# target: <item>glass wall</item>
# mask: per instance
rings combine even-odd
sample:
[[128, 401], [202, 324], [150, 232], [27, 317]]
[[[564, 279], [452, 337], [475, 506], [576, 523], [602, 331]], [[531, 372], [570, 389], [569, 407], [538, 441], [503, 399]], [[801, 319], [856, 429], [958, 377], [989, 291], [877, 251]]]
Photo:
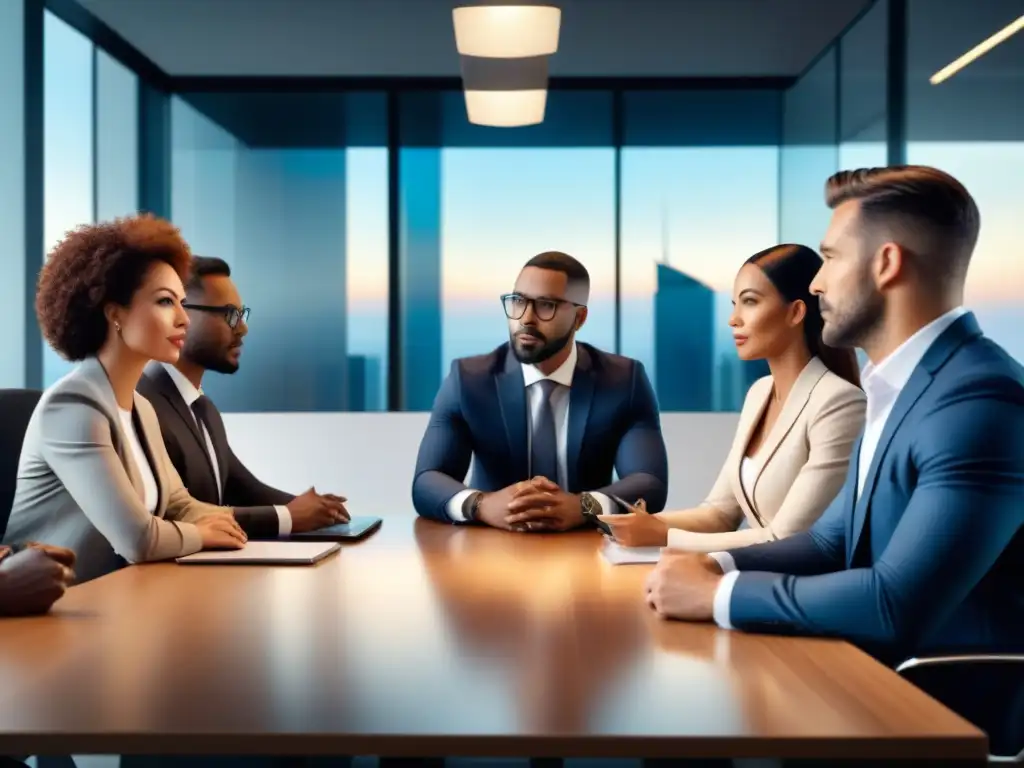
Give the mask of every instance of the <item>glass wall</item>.
[[96, 142], [95, 193], [96, 219], [100, 221], [136, 213], [139, 205], [139, 124], [138, 77], [102, 50], [97, 49], [95, 67], [95, 120]]
[[839, 167], [846, 169], [887, 165], [887, 103], [888, 51], [889, 47], [888, 28], [889, 0], [877, 0], [867, 12], [843, 35], [839, 43], [839, 92], [840, 96], [838, 133], [839, 149]]
[[559, 250], [577, 257], [591, 274], [590, 314], [578, 338], [610, 352], [615, 350], [615, 151], [612, 145], [610, 92], [551, 92], [544, 124], [512, 131], [475, 126], [468, 123], [461, 91], [431, 94], [404, 93], [401, 106], [401, 242], [403, 309], [403, 391], [406, 410], [428, 410], [453, 358], [487, 353], [508, 340], [507, 322], [498, 297], [511, 290], [523, 264], [541, 251]]
[[663, 411], [738, 411], [752, 380], [768, 372], [763, 364], [745, 364], [737, 358], [728, 323], [734, 275], [747, 257], [778, 242], [778, 215], [780, 94], [769, 91], [626, 92], [622, 157], [621, 352], [644, 362]]
[[7, 339], [0, 346], [0, 388], [22, 387], [25, 382], [26, 288], [31, 276], [26, 274], [26, 241], [25, 157], [26, 147], [25, 124], [25, 74], [24, 6], [21, 0], [0, 2], [0, 105], [0, 166], [3, 170], [0, 174], [0, 231], [4, 232], [5, 245], [0, 255], [0, 263], [5, 277], [0, 282], [0, 305], [3, 309]]
[[232, 376], [209, 375], [203, 386], [225, 411], [303, 411], [376, 410], [386, 407], [387, 273], [387, 202], [386, 101], [384, 93], [258, 93], [186, 93], [172, 100], [172, 216], [197, 254], [221, 257], [229, 263], [245, 304], [252, 308], [240, 372]]
[[[96, 205], [94, 181], [94, 46], [87, 38], [47, 10], [44, 21], [44, 250], [48, 253], [70, 229], [95, 221]], [[43, 384], [47, 387], [70, 370], [71, 364], [61, 358], [43, 342]]]
[[1023, 34], [1016, 34], [941, 84], [931, 85], [928, 77], [1020, 16], [1022, 10], [1020, 0], [996, 0], [967, 4], [950, 0], [909, 0], [907, 15], [906, 129], [908, 162], [932, 165], [951, 173], [967, 186], [980, 208], [982, 223], [979, 240], [968, 274], [966, 304], [975, 311], [984, 331], [1024, 363], [1024, 300], [1020, 295], [1024, 282], [1024, 260], [1020, 255], [1022, 239], [1019, 223], [1024, 204], [1024, 44]]
[[838, 58], [833, 46], [792, 86], [783, 94], [783, 143], [780, 152], [780, 239], [785, 242], [803, 244], [816, 249], [827, 226], [830, 214], [823, 200], [824, 181], [838, 169], [838, 83], [837, 72]]

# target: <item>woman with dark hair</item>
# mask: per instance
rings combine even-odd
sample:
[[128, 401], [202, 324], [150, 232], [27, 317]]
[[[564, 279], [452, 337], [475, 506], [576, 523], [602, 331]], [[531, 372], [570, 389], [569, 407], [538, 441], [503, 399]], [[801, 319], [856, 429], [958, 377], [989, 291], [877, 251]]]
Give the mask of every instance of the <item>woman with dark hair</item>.
[[93, 579], [128, 563], [169, 559], [209, 548], [240, 548], [247, 540], [229, 508], [200, 503], [189, 495], [168, 457], [152, 405], [134, 390], [149, 361], [175, 362], [184, 342], [188, 319], [182, 303], [192, 255], [176, 228], [164, 220], [146, 215], [81, 227], [69, 233], [50, 255], [40, 273], [36, 301], [37, 316], [45, 339], [62, 356], [80, 365], [44, 392], [29, 421], [20, 457], [14, 500], [4, 543], [36, 541], [68, 548], [76, 555], [78, 581]]
[[766, 360], [771, 374], [755, 382], [747, 393], [731, 451], [707, 500], [693, 509], [648, 514], [641, 501], [626, 515], [603, 516], [618, 542], [628, 546], [657, 546], [707, 553], [784, 538], [809, 528], [822, 514], [844, 483], [853, 446], [865, 423], [866, 398], [859, 385], [859, 369], [853, 351], [828, 348], [821, 340], [823, 323], [817, 299], [809, 288], [822, 262], [818, 254], [806, 246], [785, 244], [772, 247], [749, 258], [738, 272], [733, 288], [733, 312], [729, 322], [741, 360]]

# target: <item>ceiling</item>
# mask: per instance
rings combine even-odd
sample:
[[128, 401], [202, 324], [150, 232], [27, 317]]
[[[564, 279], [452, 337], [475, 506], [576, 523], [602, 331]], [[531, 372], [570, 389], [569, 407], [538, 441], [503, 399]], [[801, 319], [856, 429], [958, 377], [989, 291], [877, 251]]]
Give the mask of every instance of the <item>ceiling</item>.
[[[460, 75], [451, 18], [452, 0], [77, 0], [170, 76], [231, 76], [450, 77]], [[795, 76], [872, 1], [868, 0], [560, 0], [563, 18], [559, 52], [551, 59], [551, 75], [567, 77], [732, 77]]]

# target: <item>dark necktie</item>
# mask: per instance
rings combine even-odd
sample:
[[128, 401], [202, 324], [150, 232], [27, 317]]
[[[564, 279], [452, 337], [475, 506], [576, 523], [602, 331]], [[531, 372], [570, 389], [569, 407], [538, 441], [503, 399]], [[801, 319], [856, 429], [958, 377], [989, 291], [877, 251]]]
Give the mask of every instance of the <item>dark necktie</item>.
[[[210, 426], [211, 422], [211, 413], [214, 407], [211, 400], [202, 394], [192, 405], [191, 408], [198, 422], [200, 435], [204, 449], [208, 452], [211, 465], [220, 469], [217, 454], [211, 450], [214, 433]], [[223, 487], [218, 487], [218, 500], [222, 500]], [[204, 427], [210, 441], [208, 444], [204, 433]], [[214, 477], [219, 478], [219, 471], [214, 471]], [[220, 483], [223, 484], [223, 478], [220, 478]]]
[[539, 411], [533, 427], [531, 442], [531, 476], [543, 476], [555, 483], [559, 483], [558, 472], [557, 445], [554, 416], [551, 401], [552, 394], [560, 385], [548, 378], [531, 385], [541, 390], [541, 399]]
[[210, 412], [212, 404], [209, 398], [204, 395], [200, 395], [200, 397], [193, 402], [191, 408], [198, 422], [201, 426], [205, 426], [206, 430], [210, 432]]

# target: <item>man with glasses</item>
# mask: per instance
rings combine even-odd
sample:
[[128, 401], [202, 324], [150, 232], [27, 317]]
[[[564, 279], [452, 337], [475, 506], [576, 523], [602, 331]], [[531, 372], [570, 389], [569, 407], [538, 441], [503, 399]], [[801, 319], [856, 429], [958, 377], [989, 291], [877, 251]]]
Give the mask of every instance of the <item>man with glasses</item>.
[[[500, 297], [509, 327], [509, 341], [488, 354], [454, 361], [434, 403], [429, 425], [421, 442], [411, 495], [419, 515], [444, 522], [484, 524], [501, 529], [523, 531], [563, 531], [596, 523], [596, 516], [624, 511], [616, 497], [632, 502], [644, 498], [648, 511], [661, 511], [666, 501], [668, 468], [656, 398], [641, 362], [604, 352], [574, 338], [587, 319], [590, 283], [587, 269], [567, 253], [545, 252], [529, 260], [520, 273], [512, 293]], [[468, 485], [464, 483], [472, 458], [474, 471]]]
[[297, 497], [261, 483], [232, 452], [220, 412], [202, 392], [201, 385], [205, 371], [229, 374], [237, 372], [244, 338], [248, 332], [249, 309], [242, 304], [227, 263], [217, 258], [195, 257], [184, 304], [191, 317], [186, 342], [176, 364], [152, 363], [147, 367], [137, 389], [155, 408], [169, 455], [189, 493], [200, 501], [234, 507], [236, 519], [251, 539], [270, 539], [329, 526], [349, 519], [343, 498], [310, 490]]

